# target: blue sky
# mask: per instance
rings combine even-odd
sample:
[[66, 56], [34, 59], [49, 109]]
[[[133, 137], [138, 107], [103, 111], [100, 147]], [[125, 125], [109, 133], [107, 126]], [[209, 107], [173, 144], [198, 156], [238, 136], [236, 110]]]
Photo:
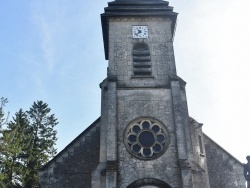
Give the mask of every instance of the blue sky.
[[[27, 110], [35, 100], [42, 100], [48, 103], [59, 122], [57, 127], [58, 133], [58, 152], [62, 149], [96, 119], [100, 116], [100, 93], [99, 84], [106, 76], [107, 60], [105, 62], [101, 28], [100, 16], [109, 1], [101, 0], [86, 1], [82, 0], [67, 1], [63, 0], [52, 0], [48, 1], [40, 0], [33, 1], [21, 0], [16, 1], [0, 0], [0, 76], [1, 80], [0, 97], [7, 97], [9, 102], [5, 109], [12, 115], [21, 108]], [[249, 84], [250, 76], [249, 72], [250, 68], [250, 29], [249, 14], [250, 0], [244, 0], [236, 1], [232, 0], [174, 0], [169, 3], [179, 15], [174, 44], [178, 75], [187, 82], [187, 93], [190, 116], [204, 124], [203, 130], [209, 136], [244, 163], [245, 156], [250, 154], [249, 145], [250, 123], [250, 93]]]

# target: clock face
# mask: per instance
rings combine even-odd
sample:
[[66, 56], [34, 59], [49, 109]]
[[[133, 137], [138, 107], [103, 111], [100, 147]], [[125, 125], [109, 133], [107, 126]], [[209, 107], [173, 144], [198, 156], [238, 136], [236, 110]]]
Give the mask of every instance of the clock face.
[[133, 38], [148, 38], [148, 26], [132, 26], [132, 30]]

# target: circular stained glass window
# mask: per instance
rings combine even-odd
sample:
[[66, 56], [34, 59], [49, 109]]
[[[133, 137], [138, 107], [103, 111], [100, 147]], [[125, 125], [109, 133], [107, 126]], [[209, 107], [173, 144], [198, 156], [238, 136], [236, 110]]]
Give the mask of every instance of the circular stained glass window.
[[169, 135], [166, 129], [163, 125], [163, 124], [156, 120], [152, 118], [141, 118], [136, 120], [129, 124], [125, 131], [124, 136], [124, 141], [127, 149], [130, 153], [139, 158], [148, 160], [156, 158], [162, 155], [167, 148], [169, 143]]

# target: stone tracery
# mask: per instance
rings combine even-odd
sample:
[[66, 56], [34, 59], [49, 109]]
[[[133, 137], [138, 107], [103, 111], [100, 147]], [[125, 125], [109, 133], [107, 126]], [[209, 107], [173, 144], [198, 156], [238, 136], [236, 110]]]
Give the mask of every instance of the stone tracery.
[[139, 158], [144, 159], [153, 159], [158, 157], [163, 154], [163, 153], [168, 145], [169, 141], [169, 138], [168, 133], [163, 124], [156, 120], [151, 118], [141, 118], [134, 121], [130, 124], [128, 126], [125, 132], [124, 139], [124, 140], [126, 147], [131, 154]]

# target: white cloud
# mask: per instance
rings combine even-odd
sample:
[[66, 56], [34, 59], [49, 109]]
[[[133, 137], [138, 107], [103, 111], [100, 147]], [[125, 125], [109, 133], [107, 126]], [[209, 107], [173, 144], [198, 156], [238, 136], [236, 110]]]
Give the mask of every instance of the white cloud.
[[59, 26], [63, 17], [62, 11], [56, 6], [56, 2], [48, 4], [44, 4], [44, 2], [36, 1], [37, 2], [33, 2], [31, 6], [30, 6], [32, 14], [32, 18], [33, 22], [36, 27], [39, 34], [41, 43], [41, 47], [43, 54], [43, 59], [49, 73], [53, 73], [57, 63], [57, 43], [56, 38], [59, 30], [63, 30], [63, 26], [60, 28]]

